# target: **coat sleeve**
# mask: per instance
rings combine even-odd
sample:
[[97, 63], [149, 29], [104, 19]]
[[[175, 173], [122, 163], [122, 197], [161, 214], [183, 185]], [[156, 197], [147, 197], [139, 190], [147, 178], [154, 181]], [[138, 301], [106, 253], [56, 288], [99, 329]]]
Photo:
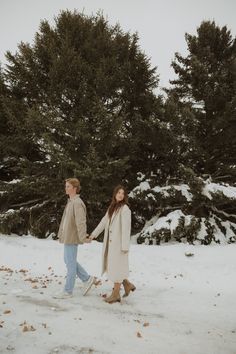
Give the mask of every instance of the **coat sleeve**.
[[104, 230], [109, 219], [108, 212], [107, 212], [103, 218], [102, 218], [100, 222], [97, 226], [93, 231], [91, 234], [92, 237], [93, 235], [93, 238], [97, 238]]
[[121, 240], [121, 250], [124, 251], [128, 251], [129, 249], [130, 244], [131, 228], [131, 211], [127, 205], [126, 205], [122, 208], [121, 213], [121, 233], [122, 231]]
[[74, 212], [75, 220], [77, 231], [78, 238], [80, 243], [84, 243], [85, 240], [87, 235], [87, 231], [86, 214], [86, 206], [81, 203], [74, 203]]
[[63, 213], [59, 227], [58, 233], [57, 236], [60, 240], [62, 236], [62, 226], [64, 221], [66, 209], [67, 205], [64, 209]]

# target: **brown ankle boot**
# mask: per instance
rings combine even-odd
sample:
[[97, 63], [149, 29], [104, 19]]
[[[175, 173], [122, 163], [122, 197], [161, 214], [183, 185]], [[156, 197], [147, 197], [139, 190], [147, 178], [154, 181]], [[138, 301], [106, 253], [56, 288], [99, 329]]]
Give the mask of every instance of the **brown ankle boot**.
[[122, 283], [124, 287], [125, 293], [123, 296], [123, 297], [127, 297], [129, 294], [131, 290], [132, 292], [136, 290], [136, 286], [135, 288], [134, 284], [130, 283], [128, 279], [124, 279]]
[[109, 297], [105, 299], [105, 302], [110, 303], [120, 302], [121, 300], [120, 295], [120, 291], [118, 290], [113, 289], [112, 293]]

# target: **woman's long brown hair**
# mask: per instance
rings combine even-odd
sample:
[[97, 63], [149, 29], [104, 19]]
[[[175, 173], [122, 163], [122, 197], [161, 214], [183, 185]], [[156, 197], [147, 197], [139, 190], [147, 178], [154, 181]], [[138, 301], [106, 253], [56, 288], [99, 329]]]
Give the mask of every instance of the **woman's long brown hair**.
[[[128, 195], [127, 191], [125, 187], [121, 185], [119, 185], [114, 188], [113, 193], [112, 200], [108, 209], [108, 213], [110, 220], [112, 216], [114, 212], [115, 212], [124, 205], [126, 204], [129, 205], [128, 202]], [[119, 190], [121, 190], [121, 188], [124, 192], [124, 197], [122, 201], [118, 202], [116, 200], [116, 196]]]

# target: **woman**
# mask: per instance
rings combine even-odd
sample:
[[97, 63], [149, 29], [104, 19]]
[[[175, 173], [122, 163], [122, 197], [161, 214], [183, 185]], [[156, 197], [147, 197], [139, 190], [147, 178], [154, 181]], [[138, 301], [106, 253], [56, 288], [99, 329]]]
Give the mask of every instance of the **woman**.
[[97, 238], [101, 232], [105, 231], [104, 236], [102, 256], [102, 274], [106, 272], [109, 280], [115, 283], [114, 284], [113, 290], [111, 295], [104, 300], [108, 303], [121, 302], [120, 293], [120, 287], [122, 282], [125, 290], [124, 296], [128, 296], [130, 292], [136, 290], [135, 286], [128, 281], [129, 268], [128, 255], [130, 243], [131, 221], [131, 212], [128, 206], [128, 199], [127, 192], [123, 186], [119, 185], [114, 190], [112, 200], [108, 209], [105, 215], [90, 236], [90, 239]]

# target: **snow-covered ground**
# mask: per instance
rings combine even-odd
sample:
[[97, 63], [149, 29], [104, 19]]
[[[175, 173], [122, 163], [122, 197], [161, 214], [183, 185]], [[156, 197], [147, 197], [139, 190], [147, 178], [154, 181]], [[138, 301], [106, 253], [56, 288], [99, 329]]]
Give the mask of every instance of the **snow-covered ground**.
[[[131, 245], [130, 258], [130, 279], [137, 286], [137, 290], [121, 303], [108, 304], [103, 301], [103, 295], [110, 292], [111, 284], [103, 277], [102, 285], [95, 288], [84, 298], [81, 294], [81, 283], [77, 281], [73, 299], [55, 300], [52, 295], [62, 289], [64, 283], [65, 269], [63, 262], [63, 246], [56, 241], [50, 240], [41, 240], [28, 236], [21, 237], [0, 235], [0, 353], [35, 354], [57, 353], [62, 354], [84, 353], [155, 354], [236, 354], [236, 244], [206, 246], [181, 244], [168, 244], [160, 246]], [[91, 244], [80, 246], [78, 258], [90, 273], [99, 276], [101, 260], [101, 245], [95, 241]]]

